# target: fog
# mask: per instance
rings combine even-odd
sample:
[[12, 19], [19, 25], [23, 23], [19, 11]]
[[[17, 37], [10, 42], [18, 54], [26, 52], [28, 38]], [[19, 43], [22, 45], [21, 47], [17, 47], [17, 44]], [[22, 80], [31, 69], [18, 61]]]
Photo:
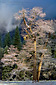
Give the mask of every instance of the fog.
[[17, 26], [12, 24], [13, 22], [13, 16], [17, 11], [18, 13], [19, 9], [26, 8], [32, 8], [38, 6], [38, 7], [42, 7], [44, 12], [46, 12], [46, 19], [55, 19], [56, 17], [56, 9], [55, 11], [56, 5], [56, 0], [29, 0], [31, 1], [27, 0], [0, 0], [0, 32], [5, 31], [10, 31], [16, 27]]

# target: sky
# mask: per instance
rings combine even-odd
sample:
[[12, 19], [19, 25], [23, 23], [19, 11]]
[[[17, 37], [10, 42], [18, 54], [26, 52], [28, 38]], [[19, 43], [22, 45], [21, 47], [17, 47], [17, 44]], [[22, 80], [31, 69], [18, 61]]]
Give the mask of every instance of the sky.
[[55, 19], [56, 17], [56, 0], [0, 0], [0, 31], [2, 28], [8, 30], [6, 31], [11, 31], [9, 30], [13, 28], [10, 28], [13, 26], [11, 26], [13, 15], [21, 9], [24, 8], [30, 8], [30, 9], [34, 7], [42, 7], [44, 12], [46, 13], [46, 18], [51, 19]]

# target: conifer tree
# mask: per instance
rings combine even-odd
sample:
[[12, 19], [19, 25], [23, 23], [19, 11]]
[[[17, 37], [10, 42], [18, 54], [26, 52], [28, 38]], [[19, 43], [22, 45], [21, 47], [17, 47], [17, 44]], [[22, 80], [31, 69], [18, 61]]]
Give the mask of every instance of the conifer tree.
[[15, 32], [14, 41], [15, 48], [16, 47], [19, 49], [17, 50], [21, 50], [21, 40], [18, 27], [17, 25]]
[[5, 47], [6, 46], [10, 46], [11, 45], [11, 41], [9, 32], [8, 32], [5, 37], [4, 46]]

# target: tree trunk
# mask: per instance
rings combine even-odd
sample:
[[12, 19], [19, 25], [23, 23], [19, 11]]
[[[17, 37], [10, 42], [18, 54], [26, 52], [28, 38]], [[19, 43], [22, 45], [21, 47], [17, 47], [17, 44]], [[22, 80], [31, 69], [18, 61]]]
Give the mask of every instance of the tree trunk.
[[34, 62], [33, 67], [33, 81], [37, 81], [37, 72], [36, 61], [36, 38], [34, 41], [34, 52], [33, 61], [34, 61], [33, 64]]
[[37, 79], [39, 83], [39, 81], [40, 75], [42, 63], [43, 57], [44, 55], [42, 53], [40, 63], [38, 69], [38, 74]]

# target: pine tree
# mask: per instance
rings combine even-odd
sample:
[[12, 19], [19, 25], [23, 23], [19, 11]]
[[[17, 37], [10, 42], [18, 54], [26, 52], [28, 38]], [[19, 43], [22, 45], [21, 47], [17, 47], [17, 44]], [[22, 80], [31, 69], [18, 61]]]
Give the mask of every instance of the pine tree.
[[17, 50], [21, 50], [21, 40], [18, 27], [17, 25], [15, 32], [14, 41], [15, 48], [16, 47], [19, 49]]
[[11, 41], [9, 32], [8, 32], [5, 37], [4, 47], [9, 46], [11, 45]]

